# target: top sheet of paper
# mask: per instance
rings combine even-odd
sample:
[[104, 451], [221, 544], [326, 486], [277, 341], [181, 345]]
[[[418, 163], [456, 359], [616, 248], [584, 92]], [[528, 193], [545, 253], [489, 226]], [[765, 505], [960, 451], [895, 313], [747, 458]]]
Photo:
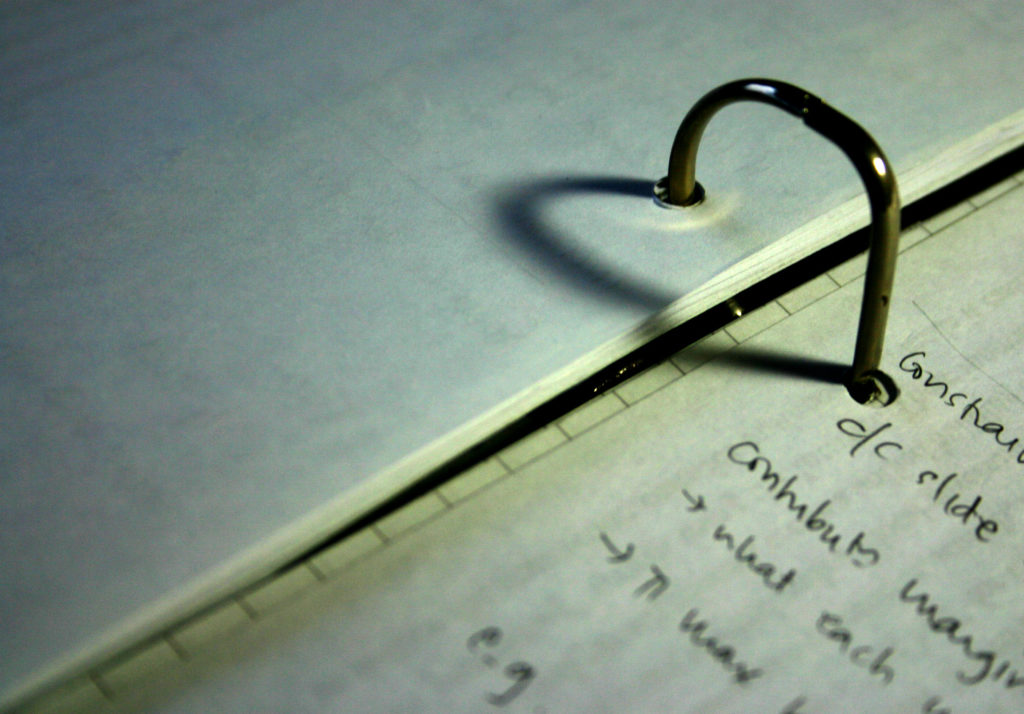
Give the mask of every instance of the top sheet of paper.
[[366, 483], [373, 474], [616, 336], [725, 268], [860, 193], [856, 177], [839, 152], [781, 113], [760, 105], [731, 108], [708, 129], [698, 171], [712, 198], [684, 232], [676, 215], [653, 207], [645, 187], [663, 174], [674, 130], [693, 100], [721, 82], [744, 76], [773, 76], [805, 86], [860, 121], [884, 147], [899, 173], [1020, 109], [1019, 43], [1024, 21], [1015, 3], [988, 2], [920, 9], [893, 2], [854, 11], [842, 3], [777, 6], [733, 1], [695, 9], [657, 3], [487, 3], [447, 7], [433, 3], [223, 2], [210, 5], [156, 0], [93, 5], [7, 4], [0, 10], [1, 141], [0, 146], [0, 489], [0, 610], [1, 690], [324, 503]]

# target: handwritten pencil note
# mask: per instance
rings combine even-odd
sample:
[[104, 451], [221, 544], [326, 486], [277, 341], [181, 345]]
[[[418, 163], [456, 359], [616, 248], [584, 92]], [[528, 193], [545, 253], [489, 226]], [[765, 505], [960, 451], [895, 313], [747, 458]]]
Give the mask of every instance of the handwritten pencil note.
[[1024, 710], [1024, 564], [1021, 557], [1024, 503], [1024, 378], [1020, 374], [1024, 297], [1016, 287], [1024, 257], [1018, 219], [1024, 212], [1024, 189], [1017, 189], [903, 253], [884, 363], [902, 394], [886, 409], [858, 406], [841, 387], [796, 375], [742, 368], [744, 351], [794, 353], [811, 360], [846, 361], [851, 351], [861, 290], [859, 280], [839, 288], [737, 347], [730, 360], [712, 360], [563, 443], [315, 588], [301, 603], [218, 644], [191, 662], [169, 696], [123, 699], [121, 706], [173, 711], [198, 710], [568, 712], [678, 711], [711, 712], [1007, 712]]

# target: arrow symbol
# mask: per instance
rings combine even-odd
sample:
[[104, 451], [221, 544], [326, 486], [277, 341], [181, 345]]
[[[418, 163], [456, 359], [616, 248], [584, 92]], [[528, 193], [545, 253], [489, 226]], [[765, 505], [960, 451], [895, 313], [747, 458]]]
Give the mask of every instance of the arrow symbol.
[[697, 497], [692, 496], [686, 489], [682, 489], [683, 496], [692, 504], [688, 507], [688, 511], [693, 512], [701, 511], [706, 509], [706, 505], [703, 496], [698, 495]]

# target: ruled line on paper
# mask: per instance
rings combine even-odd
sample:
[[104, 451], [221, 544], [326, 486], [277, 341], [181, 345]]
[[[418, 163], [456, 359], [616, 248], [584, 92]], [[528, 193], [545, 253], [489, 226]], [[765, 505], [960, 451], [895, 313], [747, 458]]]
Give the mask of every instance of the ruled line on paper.
[[23, 710], [24, 714], [79, 714], [86, 711], [93, 712], [100, 711], [109, 706], [110, 700], [94, 679], [87, 675], [73, 680], [33, 702]]
[[1024, 404], [1024, 400], [1012, 390], [981, 367], [955, 344], [921, 306], [914, 300], [910, 300], [913, 305], [929, 323], [943, 341], [978, 372], [983, 375], [1017, 402]]
[[613, 390], [592, 399], [558, 420], [559, 427], [571, 438], [575, 438], [600, 423], [620, 412], [628, 406]]
[[1011, 176], [987, 189], [976, 194], [967, 200], [976, 208], [980, 208], [1000, 197], [1007, 192], [1021, 185], [1021, 181], [1015, 176]]
[[723, 329], [738, 343], [742, 343], [788, 317], [789, 313], [776, 301], [772, 301], [754, 310], [728, 325]]
[[448, 502], [454, 506], [511, 473], [497, 458], [491, 458], [475, 466], [453, 479], [440, 486], [438, 491]]

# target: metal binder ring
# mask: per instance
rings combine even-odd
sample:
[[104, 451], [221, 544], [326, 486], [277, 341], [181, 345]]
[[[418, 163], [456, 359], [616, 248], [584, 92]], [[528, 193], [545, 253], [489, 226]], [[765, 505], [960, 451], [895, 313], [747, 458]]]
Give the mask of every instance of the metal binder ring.
[[867, 271], [852, 369], [847, 380], [847, 389], [857, 402], [866, 403], [875, 399], [887, 404], [895, 398], [895, 385], [879, 369], [896, 262], [900, 221], [900, 200], [896, 178], [889, 162], [876, 142], [861, 126], [814, 95], [794, 85], [772, 79], [744, 79], [725, 84], [704, 95], [685, 116], [672, 146], [667, 177], [658, 182], [655, 195], [661, 202], [674, 206], [692, 206], [703, 200], [704, 190], [695, 179], [696, 157], [701, 136], [713, 115], [726, 105], [741, 101], [757, 101], [775, 106], [803, 119], [805, 124], [837, 145], [852, 162], [864, 184], [870, 204], [871, 218]]

